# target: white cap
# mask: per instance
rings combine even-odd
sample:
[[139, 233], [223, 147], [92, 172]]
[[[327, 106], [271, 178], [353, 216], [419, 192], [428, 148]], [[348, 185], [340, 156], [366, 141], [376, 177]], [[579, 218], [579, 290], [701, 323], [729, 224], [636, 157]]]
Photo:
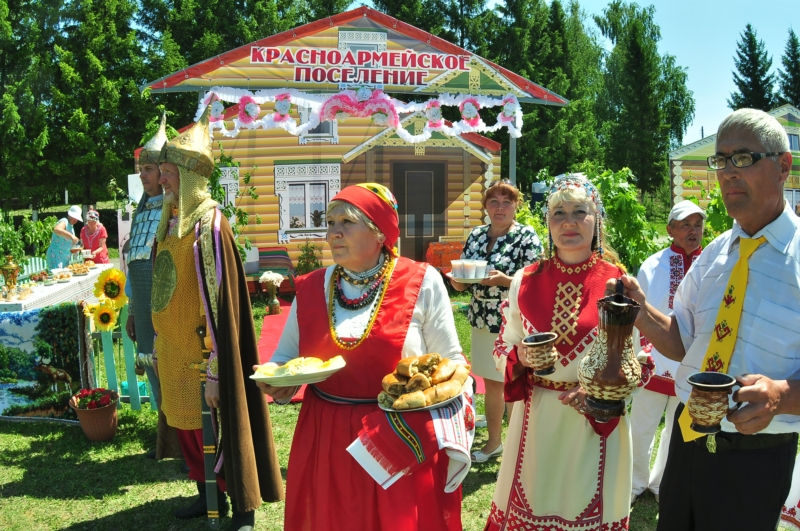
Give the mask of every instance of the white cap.
[[74, 205], [69, 208], [68, 212], [68, 216], [76, 220], [83, 222], [82, 210], [80, 206]]
[[668, 225], [672, 220], [680, 221], [693, 214], [700, 214], [703, 219], [706, 219], [706, 213], [695, 203], [689, 200], [684, 200], [675, 204], [671, 210], [667, 221]]

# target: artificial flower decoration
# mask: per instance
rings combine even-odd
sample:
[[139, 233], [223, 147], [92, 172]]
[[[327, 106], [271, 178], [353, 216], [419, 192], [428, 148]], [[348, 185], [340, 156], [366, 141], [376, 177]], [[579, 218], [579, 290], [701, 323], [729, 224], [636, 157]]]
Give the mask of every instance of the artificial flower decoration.
[[475, 98], [470, 97], [464, 100], [459, 106], [462, 118], [469, 126], [476, 127], [480, 120], [478, 112], [481, 107]]
[[260, 107], [252, 96], [244, 95], [239, 100], [239, 105], [238, 118], [241, 123], [247, 125], [251, 124], [257, 119], [261, 111]]
[[378, 111], [372, 114], [371, 118], [374, 123], [380, 126], [384, 126], [388, 125], [388, 115], [383, 112]]
[[74, 396], [75, 400], [79, 409], [96, 409], [116, 404], [119, 395], [114, 391], [103, 388], [96, 388], [94, 389], [83, 389]]
[[433, 128], [442, 126], [442, 120], [441, 103], [437, 100], [430, 100], [427, 104], [425, 114], [429, 121], [428, 126]]
[[505, 122], [510, 122], [514, 121], [516, 117], [516, 113], [519, 108], [519, 104], [517, 98], [512, 95], [503, 99], [502, 111], [498, 117], [500, 121]]
[[216, 122], [220, 121], [224, 119], [223, 115], [225, 110], [224, 104], [220, 100], [218, 95], [213, 92], [210, 92], [203, 101], [204, 106], [211, 105], [211, 110], [209, 116], [209, 122]]
[[367, 87], [360, 87], [356, 92], [356, 98], [359, 102], [363, 102], [369, 100], [373, 95], [373, 90]]
[[344, 122], [346, 119], [350, 117], [350, 114], [343, 112], [337, 112], [335, 116], [336, 120], [340, 122]]
[[287, 93], [276, 95], [276, 100], [274, 108], [275, 112], [274, 121], [279, 122], [284, 121], [288, 119], [291, 108], [291, 96]]
[[116, 268], [112, 268], [101, 273], [95, 285], [94, 295], [102, 302], [108, 302], [112, 308], [119, 309], [123, 307], [127, 301], [127, 297], [124, 292], [126, 278], [123, 272]]
[[94, 323], [96, 328], [101, 331], [112, 331], [115, 327], [117, 323], [117, 312], [112, 306], [106, 303], [101, 303], [95, 311], [94, 314]]

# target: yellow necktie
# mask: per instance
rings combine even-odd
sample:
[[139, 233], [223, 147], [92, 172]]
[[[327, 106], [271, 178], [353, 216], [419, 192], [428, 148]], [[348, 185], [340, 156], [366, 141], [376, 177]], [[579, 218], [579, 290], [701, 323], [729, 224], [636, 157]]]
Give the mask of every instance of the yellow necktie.
[[[716, 317], [714, 330], [710, 338], [708, 347], [701, 366], [701, 371], [727, 373], [735, 346], [748, 279], [749, 270], [748, 259], [767, 238], [763, 236], [757, 239], [745, 238], [739, 238], [739, 250], [740, 256], [733, 268], [730, 275], [727, 289], [724, 294]], [[679, 423], [684, 441], [688, 442], [705, 435], [694, 431], [690, 427], [692, 420], [685, 406], [679, 418]], [[709, 450], [713, 451], [709, 443]]]

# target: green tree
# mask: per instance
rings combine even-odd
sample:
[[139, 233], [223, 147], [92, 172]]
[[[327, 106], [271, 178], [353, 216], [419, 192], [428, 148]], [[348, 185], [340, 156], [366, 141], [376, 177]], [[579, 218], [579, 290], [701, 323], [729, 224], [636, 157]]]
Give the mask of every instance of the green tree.
[[60, 34], [55, 44], [54, 55], [58, 69], [52, 85], [49, 112], [51, 132], [47, 169], [61, 180], [69, 191], [72, 201], [93, 202], [108, 197], [108, 183], [115, 177], [119, 181], [132, 170], [131, 156], [141, 132], [142, 123], [128, 117], [141, 115], [143, 106], [136, 81], [142, 68], [134, 31], [131, 26], [135, 5], [133, 0], [85, 0], [65, 5], [61, 15]]
[[[244, 2], [240, 0], [141, 0], [141, 8], [136, 16], [138, 40], [144, 44], [147, 68], [145, 77], [140, 84], [154, 80], [233, 49], [281, 32], [308, 21], [336, 14], [346, 6], [345, 0], [330, 0], [323, 2], [294, 2], [290, 0], [267, 0], [256, 2]], [[160, 95], [156, 92], [148, 95], [160, 103], [165, 104], [175, 113], [173, 123], [179, 127], [193, 122], [197, 107], [197, 96], [194, 92]]]
[[771, 110], [776, 104], [776, 98], [774, 93], [775, 75], [769, 73], [772, 65], [772, 59], [766, 51], [764, 42], [757, 39], [757, 34], [750, 24], [747, 24], [745, 30], [741, 35], [741, 39], [737, 44], [737, 51], [734, 61], [737, 71], [733, 72], [733, 78], [739, 92], [732, 93], [727, 105], [732, 109], [751, 108], [767, 111]]
[[686, 88], [686, 74], [684, 69], [676, 65], [674, 56], [658, 54], [657, 44], [660, 39], [660, 30], [654, 19], [655, 7], [645, 8], [615, 0], [595, 20], [603, 35], [612, 41], [613, 48], [606, 58], [603, 87], [597, 99], [597, 115], [601, 122], [599, 136], [604, 152], [605, 165], [615, 171], [630, 167], [634, 181], [643, 193], [653, 192], [663, 183], [668, 173], [667, 154], [670, 148], [680, 144], [684, 133], [694, 114], [694, 102], [691, 91]]
[[0, 197], [9, 200], [16, 198], [25, 203], [33, 202], [36, 206], [38, 194], [51, 195], [57, 192], [52, 185], [52, 176], [44, 170], [45, 148], [49, 141], [49, 131], [47, 107], [54, 65], [52, 61], [52, 47], [56, 35], [62, 2], [57, 0], [34, 2], [18, 0], [0, 0]]
[[445, 21], [441, 14], [444, 9], [442, 4], [442, 0], [373, 0], [373, 4], [376, 9], [388, 15], [434, 35], [447, 39], [444, 28]]
[[778, 81], [780, 92], [779, 92], [781, 100], [785, 103], [789, 103], [800, 108], [800, 41], [794, 31], [790, 28], [786, 46], [784, 54], [782, 58], [783, 69], [778, 69]]

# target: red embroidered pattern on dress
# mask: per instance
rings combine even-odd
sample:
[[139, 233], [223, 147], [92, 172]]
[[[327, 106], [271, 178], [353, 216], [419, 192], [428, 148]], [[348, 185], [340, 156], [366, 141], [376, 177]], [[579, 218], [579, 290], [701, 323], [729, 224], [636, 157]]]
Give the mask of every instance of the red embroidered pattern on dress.
[[519, 450], [517, 454], [507, 512], [506, 514], [492, 502], [487, 529], [491, 531], [568, 531], [620, 531], [628, 529], [629, 517], [613, 522], [602, 522], [603, 512], [602, 490], [606, 456], [606, 437], [600, 437], [600, 457], [598, 467], [597, 488], [595, 494], [585, 510], [572, 521], [558, 516], [535, 516], [521, 486], [520, 477], [523, 468], [522, 457], [525, 451], [529, 420], [530, 397], [525, 402], [526, 413], [524, 415]]
[[[559, 353], [561, 365], [565, 367], [573, 360], [580, 359], [589, 346], [591, 345], [597, 336], [597, 328], [595, 327], [570, 351], [565, 354]], [[523, 329], [528, 336], [539, 332], [528, 319], [526, 319], [524, 315], [520, 315], [522, 323]], [[499, 349], [497, 341], [495, 344], [495, 352]]]
[[673, 309], [673, 301], [675, 293], [684, 276], [683, 258], [679, 255], [672, 255], [670, 258], [670, 275], [669, 296], [668, 305], [670, 309]]

